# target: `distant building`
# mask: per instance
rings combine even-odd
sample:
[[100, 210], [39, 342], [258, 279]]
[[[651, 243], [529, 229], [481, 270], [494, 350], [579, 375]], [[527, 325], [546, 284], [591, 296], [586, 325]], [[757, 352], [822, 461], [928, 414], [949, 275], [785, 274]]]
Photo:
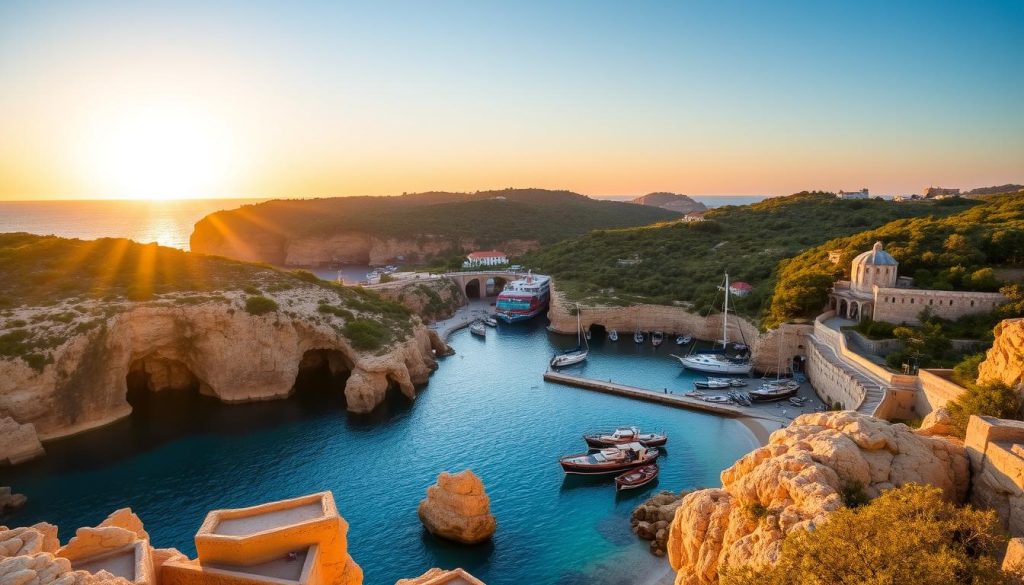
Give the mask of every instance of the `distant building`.
[[936, 316], [952, 320], [965, 315], [992, 311], [997, 306], [1007, 300], [1001, 293], [938, 290], [911, 288], [912, 280], [897, 275], [898, 261], [885, 251], [881, 242], [876, 242], [871, 250], [858, 255], [851, 263], [851, 281], [837, 281], [830, 296], [830, 307], [841, 317], [857, 321], [867, 318], [877, 321], [916, 324], [921, 310], [928, 309]]
[[960, 188], [929, 187], [924, 190], [924, 197], [927, 198], [941, 199], [950, 196], [960, 196]]
[[497, 250], [490, 250], [488, 251], [477, 251], [469, 254], [464, 265], [469, 267], [476, 266], [494, 266], [507, 264], [508, 260], [505, 253]]
[[867, 199], [870, 197], [868, 188], [862, 188], [860, 191], [848, 192], [840, 190], [836, 195], [837, 198], [842, 199]]
[[704, 216], [705, 211], [694, 211], [687, 214], [680, 220], [686, 223], [699, 222], [707, 221]]
[[750, 294], [753, 288], [749, 283], [741, 281], [731, 282], [729, 287], [731, 295], [738, 297], [744, 297]]

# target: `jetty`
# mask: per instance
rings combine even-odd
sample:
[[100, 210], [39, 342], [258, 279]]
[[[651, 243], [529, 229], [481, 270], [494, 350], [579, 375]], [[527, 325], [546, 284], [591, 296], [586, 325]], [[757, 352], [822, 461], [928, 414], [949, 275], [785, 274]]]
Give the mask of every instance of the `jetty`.
[[660, 393], [656, 391], [607, 381], [581, 377], [550, 370], [543, 375], [544, 381], [650, 402], [658, 403], [680, 408], [702, 411], [723, 416], [760, 418], [788, 424], [789, 420], [781, 417], [769, 415], [758, 409], [726, 404], [710, 403], [699, 399], [676, 394]]

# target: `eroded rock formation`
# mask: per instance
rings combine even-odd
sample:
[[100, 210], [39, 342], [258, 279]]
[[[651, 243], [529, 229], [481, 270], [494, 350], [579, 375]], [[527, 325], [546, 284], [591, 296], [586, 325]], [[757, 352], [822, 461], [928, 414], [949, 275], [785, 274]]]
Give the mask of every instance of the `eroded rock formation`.
[[988, 351], [985, 359], [979, 366], [977, 383], [982, 384], [993, 382], [998, 382], [1024, 390], [1024, 318], [1004, 320], [997, 325], [995, 332], [995, 339], [992, 347]]
[[425, 322], [430, 322], [449, 318], [462, 306], [466, 305], [467, 299], [455, 282], [447, 278], [436, 278], [438, 279], [419, 281], [420, 280], [400, 281], [375, 288], [375, 292], [388, 299], [398, 302], [422, 318]]
[[468, 544], [475, 544], [486, 540], [492, 536], [496, 529], [496, 521], [489, 509], [489, 498], [485, 492], [482, 481], [469, 469], [456, 474], [442, 473], [438, 476], [436, 484], [428, 487], [426, 498], [419, 504], [418, 513], [421, 520], [428, 531], [438, 536]]
[[[0, 422], [0, 460], [19, 461], [42, 450], [33, 432], [46, 439], [67, 435], [114, 421], [132, 412], [126, 397], [129, 373], [142, 376], [151, 391], [189, 387], [229, 403], [284, 398], [292, 392], [301, 367], [325, 361], [336, 376], [348, 375], [344, 388], [349, 411], [364, 413], [379, 405], [392, 385], [411, 399], [435, 367], [434, 349], [443, 354], [446, 345], [414, 317], [411, 324], [383, 325], [408, 329], [394, 333], [396, 340], [381, 349], [357, 350], [343, 332], [347, 318], [376, 319], [340, 310], [341, 316], [317, 310], [326, 302], [338, 302], [337, 296], [311, 285], [269, 294], [280, 308], [262, 315], [252, 314], [245, 309], [247, 295], [237, 290], [197, 299], [184, 295], [163, 295], [159, 300], [141, 303], [89, 301], [52, 307], [24, 307], [15, 311], [17, 320], [40, 324], [48, 334], [61, 336], [60, 342], [49, 351], [47, 362], [37, 368], [18, 358], [0, 360], [0, 413], [19, 423]], [[68, 323], [50, 323], [45, 318], [52, 313], [78, 315]]]
[[751, 452], [721, 473], [722, 488], [699, 490], [684, 497], [671, 525], [667, 550], [671, 566], [678, 572], [676, 585], [693, 585], [717, 583], [719, 566], [768, 563], [776, 561], [783, 538], [792, 530], [805, 530], [827, 520], [829, 513], [844, 505], [843, 494], [860, 494], [873, 499], [884, 489], [912, 482], [928, 484], [941, 488], [950, 501], [962, 502], [966, 495], [969, 478], [968, 462], [961, 444], [946, 439], [917, 435], [905, 425], [893, 424], [852, 412], [833, 412], [800, 415], [789, 427], [773, 432], [768, 445]]
[[8, 416], [0, 418], [0, 465], [8, 464], [13, 465], [36, 458], [45, 454], [44, 450], [37, 435], [34, 425], [29, 423], [23, 424]]
[[634, 510], [631, 516], [631, 527], [638, 537], [651, 542], [650, 546], [651, 552], [657, 556], [665, 556], [670, 525], [687, 492], [676, 493], [668, 491], [662, 491], [650, 498]]

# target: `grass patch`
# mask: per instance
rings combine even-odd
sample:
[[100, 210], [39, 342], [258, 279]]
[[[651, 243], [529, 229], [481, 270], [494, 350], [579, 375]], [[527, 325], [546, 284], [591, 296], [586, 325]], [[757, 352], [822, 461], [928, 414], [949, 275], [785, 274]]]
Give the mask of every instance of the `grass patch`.
[[250, 314], [259, 316], [278, 310], [278, 304], [272, 299], [261, 296], [251, 296], [246, 299], [245, 310]]

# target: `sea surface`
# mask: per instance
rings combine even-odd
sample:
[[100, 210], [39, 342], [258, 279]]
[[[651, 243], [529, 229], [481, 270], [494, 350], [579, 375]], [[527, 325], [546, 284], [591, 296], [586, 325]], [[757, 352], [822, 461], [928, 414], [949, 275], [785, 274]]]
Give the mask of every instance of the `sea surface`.
[[[106, 237], [126, 237], [141, 243], [156, 243], [185, 250], [189, 250], [189, 239], [195, 223], [210, 213], [259, 202], [264, 199], [196, 199], [190, 200], [147, 201], [132, 200], [56, 201], [0, 201], [0, 232], [20, 232], [86, 239]], [[726, 205], [744, 205], [763, 200], [767, 196], [696, 196], [695, 199], [711, 207]], [[353, 269], [347, 277], [356, 282], [365, 278], [366, 268], [361, 266]], [[601, 197], [612, 200], [629, 200], [633, 197]]]
[[[575, 337], [550, 334], [543, 319], [489, 330], [486, 341], [458, 331], [449, 339], [457, 354], [446, 358], [413, 403], [394, 396], [372, 417], [354, 417], [345, 412], [340, 388], [326, 380], [302, 379], [298, 393], [286, 401], [228, 405], [191, 393], [129, 391], [135, 414], [117, 423], [70, 439], [47, 443], [47, 457], [21, 467], [0, 471], [0, 483], [30, 496], [27, 507], [3, 523], [17, 526], [44, 520], [58, 524], [65, 540], [80, 526], [96, 524], [117, 507], [129, 506], [142, 517], [154, 545], [194, 554], [193, 536], [209, 509], [244, 506], [331, 489], [341, 513], [349, 523], [349, 552], [365, 571], [367, 585], [391, 585], [399, 578], [416, 576], [431, 567], [464, 567], [490, 585], [619, 585], [643, 582], [642, 576], [668, 567], [630, 532], [629, 515], [636, 505], [656, 491], [719, 485], [719, 472], [755, 445], [752, 434], [738, 421], [543, 382], [542, 375], [552, 352], [575, 345]], [[626, 424], [666, 431], [670, 438], [656, 486], [617, 496], [610, 479], [566, 477], [557, 463], [559, 456], [584, 451], [583, 432]], [[415, 509], [440, 471], [470, 468], [484, 480], [499, 527], [491, 543], [469, 547], [440, 541], [423, 530]], [[595, 339], [589, 361], [566, 371], [656, 389], [690, 389], [693, 376], [682, 371], [668, 355], [677, 348], [669, 342], [659, 348]]]

